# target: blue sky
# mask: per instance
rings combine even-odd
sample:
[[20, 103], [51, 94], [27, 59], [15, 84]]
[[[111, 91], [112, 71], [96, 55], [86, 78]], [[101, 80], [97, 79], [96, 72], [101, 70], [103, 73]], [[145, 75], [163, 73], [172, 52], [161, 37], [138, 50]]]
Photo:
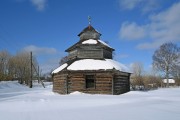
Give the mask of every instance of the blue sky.
[[80, 40], [77, 35], [88, 25], [88, 21], [87, 16], [91, 15], [92, 21], [92, 26], [102, 34], [101, 40], [106, 41], [116, 50], [114, 59], [130, 67], [134, 62], [139, 62], [143, 63], [145, 70], [149, 71], [152, 61], [152, 56], [154, 52], [159, 46], [165, 42], [172, 42], [180, 45], [180, 0], [93, 0], [89, 1], [81, 0], [0, 0], [0, 50], [7, 50], [12, 54], [21, 51], [33, 51], [33, 53], [37, 58], [43, 72], [47, 72], [57, 67], [59, 62], [60, 58], [67, 55], [64, 50]]

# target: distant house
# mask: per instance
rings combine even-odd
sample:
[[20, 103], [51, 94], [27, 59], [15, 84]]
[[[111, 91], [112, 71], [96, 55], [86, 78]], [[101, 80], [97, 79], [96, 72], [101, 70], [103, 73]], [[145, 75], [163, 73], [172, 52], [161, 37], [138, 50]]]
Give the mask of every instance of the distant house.
[[124, 93], [130, 91], [130, 74], [131, 74], [126, 66], [112, 59], [112, 54], [114, 50], [113, 48], [106, 43], [100, 39], [101, 34], [96, 30], [89, 24], [78, 36], [80, 37], [80, 40], [65, 51], [69, 53], [65, 60], [63, 60], [63, 64], [52, 72], [53, 80], [53, 91], [62, 94], [68, 94], [73, 92], [76, 91], [93, 94], [111, 94], [116, 95]]
[[168, 81], [167, 83], [167, 79], [163, 79], [162, 81], [164, 86], [167, 86], [167, 84], [169, 81], [169, 86], [174, 86], [175, 84], [175, 80], [173, 79], [168, 79]]

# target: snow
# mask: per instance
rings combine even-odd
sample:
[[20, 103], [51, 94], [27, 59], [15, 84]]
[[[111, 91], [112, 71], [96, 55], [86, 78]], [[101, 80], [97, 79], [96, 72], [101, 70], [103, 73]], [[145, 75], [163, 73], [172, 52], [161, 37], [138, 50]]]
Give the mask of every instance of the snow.
[[118, 62], [111, 59], [100, 60], [90, 59], [82, 59], [84, 60], [80, 60], [76, 61], [66, 68], [69, 70], [98, 70], [102, 69], [105, 70], [110, 69], [114, 69], [119, 70], [125, 72], [130, 72], [130, 70], [124, 65]]
[[53, 71], [52, 74], [55, 73], [57, 73], [67, 67], [68, 70], [102, 70], [115, 69], [123, 72], [127, 72], [131, 73], [131, 71], [124, 65], [118, 62], [111, 59], [100, 60], [90, 59], [84, 59], [76, 61], [75, 62], [68, 66], [68, 64], [66, 63], [62, 65]]
[[88, 39], [90, 40], [87, 40], [81, 43], [84, 44], [97, 44], [98, 43], [97, 40], [92, 39]]
[[52, 72], [52, 74], [55, 73], [57, 73], [67, 67], [68, 65], [69, 64], [65, 63], [59, 67]]
[[108, 44], [101, 40], [98, 40], [99, 42], [110, 48], [112, 48], [112, 47], [108, 45]]
[[[168, 79], [169, 83], [175, 83], [175, 80], [173, 79]], [[167, 83], [167, 79], [163, 79], [163, 83]]]
[[101, 40], [89, 39], [87, 40], [82, 42], [82, 44], [97, 44], [99, 42], [104, 45], [110, 48], [112, 48], [112, 47], [108, 45], [108, 44]]
[[86, 94], [78, 91], [76, 91], [69, 94], [72, 95], [79, 95]]
[[85, 120], [146, 120], [179, 120], [180, 116], [180, 88], [172, 88], [160, 89], [148, 92], [132, 91], [128, 93], [121, 95], [97, 95], [83, 94], [77, 91], [73, 94], [67, 95], [61, 95], [52, 92], [52, 86], [44, 88], [42, 87], [29, 88], [25, 86], [20, 85], [16, 82], [0, 82], [0, 120]]
[[[88, 59], [84, 59], [82, 60], [76, 61], [69, 66], [67, 65], [69, 64], [65, 63], [59, 67], [55, 69], [52, 73], [52, 74], [60, 72], [62, 70], [67, 67], [68, 70], [97, 70], [104, 69], [102, 70], [112, 69], [121, 70], [119, 71], [127, 72], [131, 73], [131, 72], [126, 66], [111, 59], [101, 60]], [[108, 44], [101, 40], [88, 39], [88, 40], [83, 41], [82, 44], [98, 44], [98, 42], [99, 42], [104, 45], [110, 48], [111, 48]]]

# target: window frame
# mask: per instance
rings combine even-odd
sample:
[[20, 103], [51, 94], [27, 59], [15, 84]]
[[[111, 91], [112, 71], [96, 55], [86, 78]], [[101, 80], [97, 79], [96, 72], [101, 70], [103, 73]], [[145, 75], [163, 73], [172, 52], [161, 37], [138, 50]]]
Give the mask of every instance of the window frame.
[[[96, 82], [95, 75], [93, 74], [86, 74], [85, 77], [85, 88], [88, 89], [95, 89], [96, 87]], [[92, 80], [94, 82], [90, 83], [92, 82], [89, 83], [88, 80]], [[88, 84], [92, 84], [94, 85], [92, 86], [90, 85], [89, 87]], [[89, 78], [88, 79], [88, 77], [89, 77]]]

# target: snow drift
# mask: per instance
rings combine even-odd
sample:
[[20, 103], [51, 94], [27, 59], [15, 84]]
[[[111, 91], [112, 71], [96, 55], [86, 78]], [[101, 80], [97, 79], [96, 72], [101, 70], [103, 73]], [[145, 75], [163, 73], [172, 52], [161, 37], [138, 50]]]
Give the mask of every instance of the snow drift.
[[60, 95], [52, 92], [52, 88], [50, 87], [42, 88], [44, 87], [36, 87], [31, 89], [25, 86], [20, 85], [16, 82], [0, 82], [0, 120], [85, 120], [146, 120], [179, 120], [180, 116], [180, 88], [176, 88], [162, 89], [146, 92], [140, 92], [132, 91], [128, 93], [121, 95], [97, 95], [83, 94], [77, 91], [72, 94], [68, 95]]

